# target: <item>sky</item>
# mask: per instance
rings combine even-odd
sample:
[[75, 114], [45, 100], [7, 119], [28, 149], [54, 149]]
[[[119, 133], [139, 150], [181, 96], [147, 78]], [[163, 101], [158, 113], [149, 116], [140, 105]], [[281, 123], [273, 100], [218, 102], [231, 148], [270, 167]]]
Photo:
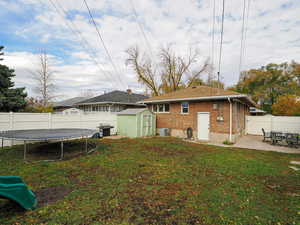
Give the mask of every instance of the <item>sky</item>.
[[[218, 65], [220, 40], [222, 5], [222, 0], [215, 0], [216, 21], [214, 36], [214, 52], [212, 48], [213, 0], [86, 0], [108, 51], [113, 62], [109, 59], [89, 15], [83, 0], [0, 0], [0, 45], [4, 45], [4, 60], [0, 62], [14, 69], [16, 75], [14, 79], [16, 87], [25, 87], [29, 96], [36, 96], [34, 80], [31, 73], [39, 69], [38, 57], [41, 50], [46, 51], [49, 56], [50, 67], [53, 72], [56, 86], [56, 95], [58, 99], [64, 99], [79, 96], [87, 92], [98, 94], [109, 91], [130, 89], [141, 94], [145, 88], [137, 82], [136, 76], [132, 68], [125, 63], [127, 57], [126, 50], [133, 46], [138, 46], [141, 51], [150, 52], [150, 47], [155, 61], [159, 59], [157, 55], [160, 48], [170, 45], [176, 54], [186, 56], [190, 49], [199, 49], [200, 55], [196, 65], [201, 66], [208, 57], [217, 69]], [[242, 58], [241, 70], [258, 68], [269, 63], [279, 63], [294, 60], [300, 62], [300, 0], [250, 0], [250, 6], [248, 11], [248, 0], [245, 0], [248, 14], [245, 18], [245, 26], [247, 30], [244, 41], [245, 51]], [[228, 87], [238, 82], [240, 66], [240, 55], [242, 32], [244, 1], [240, 0], [225, 0], [225, 10], [222, 56], [222, 63], [220, 68], [221, 80]], [[142, 33], [139, 23], [142, 27], [149, 45]], [[132, 5], [136, 9], [137, 19], [134, 15]], [[203, 73], [201, 79], [207, 79], [207, 74]], [[56, 8], [51, 3], [55, 4]]]

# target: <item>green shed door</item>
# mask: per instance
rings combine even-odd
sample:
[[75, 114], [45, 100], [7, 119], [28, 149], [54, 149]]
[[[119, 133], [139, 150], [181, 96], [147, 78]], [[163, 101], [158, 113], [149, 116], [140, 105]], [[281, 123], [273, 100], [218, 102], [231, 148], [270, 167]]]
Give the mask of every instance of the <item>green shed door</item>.
[[152, 118], [153, 120], [152, 115], [149, 115], [145, 114], [147, 115], [142, 115], [143, 117], [143, 122], [142, 126], [143, 125], [142, 130], [143, 134], [142, 132], [142, 136], [151, 136], [152, 134]]
[[136, 120], [136, 116], [134, 115], [121, 115], [123, 116], [118, 116], [118, 134], [122, 136], [131, 137], [137, 137]]

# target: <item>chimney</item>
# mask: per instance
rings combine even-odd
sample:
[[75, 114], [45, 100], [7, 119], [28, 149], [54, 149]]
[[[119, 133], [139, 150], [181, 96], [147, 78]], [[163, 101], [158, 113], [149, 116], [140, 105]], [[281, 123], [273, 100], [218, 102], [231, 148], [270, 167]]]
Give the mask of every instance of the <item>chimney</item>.
[[132, 94], [132, 90], [131, 89], [127, 89], [126, 91], [128, 94]]

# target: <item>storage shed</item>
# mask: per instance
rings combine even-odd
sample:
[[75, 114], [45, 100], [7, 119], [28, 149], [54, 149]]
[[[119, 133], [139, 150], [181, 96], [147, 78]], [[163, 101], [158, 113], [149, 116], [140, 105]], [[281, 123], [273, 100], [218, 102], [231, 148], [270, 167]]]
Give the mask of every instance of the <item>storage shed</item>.
[[127, 109], [118, 113], [117, 116], [117, 129], [118, 135], [123, 136], [134, 138], [137, 137], [150, 136], [154, 136], [156, 133], [156, 118], [155, 114], [151, 112], [146, 108], [130, 108], [132, 109]]

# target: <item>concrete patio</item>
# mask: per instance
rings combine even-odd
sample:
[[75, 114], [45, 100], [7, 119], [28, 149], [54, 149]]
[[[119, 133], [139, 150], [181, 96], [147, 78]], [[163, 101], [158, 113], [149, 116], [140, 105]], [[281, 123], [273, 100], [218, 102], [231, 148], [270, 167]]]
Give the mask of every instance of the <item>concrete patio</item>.
[[253, 149], [267, 151], [272, 151], [285, 153], [300, 154], [300, 147], [296, 148], [292, 148], [284, 146], [274, 145], [273, 145], [269, 142], [262, 142], [263, 138], [262, 136], [250, 135], [245, 135], [237, 140], [237, 141], [233, 146], [233, 147], [242, 148]]

